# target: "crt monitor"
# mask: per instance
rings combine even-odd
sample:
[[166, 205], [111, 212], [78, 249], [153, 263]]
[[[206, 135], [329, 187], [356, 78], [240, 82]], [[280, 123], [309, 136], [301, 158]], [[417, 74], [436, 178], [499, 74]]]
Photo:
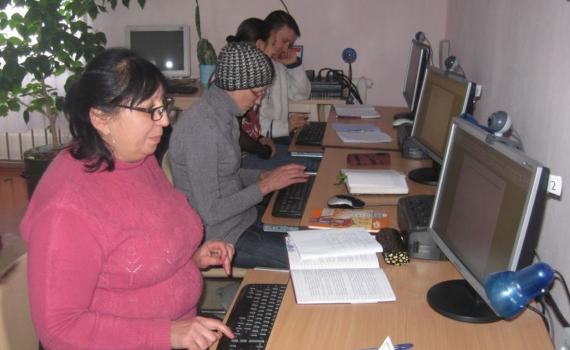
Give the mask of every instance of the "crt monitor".
[[508, 145], [465, 120], [455, 119], [452, 125], [440, 182], [436, 196], [428, 230], [438, 246], [460, 272], [464, 279], [443, 282], [432, 287], [428, 293], [428, 301], [431, 307], [443, 315], [461, 321], [478, 323], [495, 321], [497, 317], [489, 307], [484, 288], [484, 279], [489, 273], [506, 270], [516, 271], [531, 264], [538, 238], [544, 207], [549, 170], [520, 151]]
[[188, 26], [180, 25], [165, 25], [163, 26], [126, 26], [126, 46], [139, 55], [156, 65], [163, 73], [169, 79], [190, 77], [190, 39]]
[[433, 166], [429, 168], [422, 168], [411, 171], [408, 175], [411, 180], [428, 185], [437, 185], [440, 166], [442, 162], [452, 119], [466, 112], [472, 113], [475, 90], [475, 84], [454, 73], [429, 66], [426, 70], [417, 110], [415, 116], [411, 137], [418, 145], [433, 161]]
[[406, 102], [411, 111], [412, 112], [397, 114], [394, 118], [404, 118], [413, 119], [415, 110], [416, 110], [419, 99], [424, 76], [424, 73], [429, 61], [431, 53], [431, 48], [427, 45], [414, 39], [412, 43], [404, 85], [403, 95]]

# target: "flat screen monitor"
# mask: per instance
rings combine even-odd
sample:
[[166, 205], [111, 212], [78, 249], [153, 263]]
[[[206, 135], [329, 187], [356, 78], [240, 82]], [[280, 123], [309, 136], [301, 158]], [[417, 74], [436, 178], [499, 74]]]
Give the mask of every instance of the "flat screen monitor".
[[190, 77], [190, 39], [188, 26], [180, 25], [165, 25], [163, 26], [126, 26], [126, 46], [139, 55], [156, 65], [168, 79]]
[[412, 44], [410, 54], [406, 76], [404, 84], [403, 96], [408, 106], [412, 112], [412, 116], [417, 107], [424, 77], [424, 73], [429, 61], [431, 51], [429, 46], [416, 40], [412, 40]]
[[531, 264], [539, 234], [544, 207], [549, 170], [514, 147], [501, 143], [498, 138], [463, 120], [455, 119], [452, 125], [445, 158], [428, 230], [438, 246], [456, 267], [464, 279], [443, 282], [432, 287], [428, 293], [428, 303], [437, 311], [444, 315], [461, 321], [480, 323], [496, 320], [497, 316], [489, 307], [484, 288], [484, 279], [489, 273], [507, 270], [516, 271]]
[[452, 119], [466, 112], [472, 113], [475, 90], [475, 84], [467, 80], [462, 76], [430, 66], [426, 70], [418, 105], [415, 115], [411, 136], [418, 145], [433, 161], [433, 167], [416, 169], [409, 173], [409, 178], [417, 182], [429, 185], [437, 185], [440, 165], [442, 163]]

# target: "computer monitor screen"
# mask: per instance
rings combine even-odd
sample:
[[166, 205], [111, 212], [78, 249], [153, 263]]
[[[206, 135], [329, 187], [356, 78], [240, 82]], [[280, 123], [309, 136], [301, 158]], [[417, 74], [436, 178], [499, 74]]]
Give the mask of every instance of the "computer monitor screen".
[[466, 112], [472, 113], [475, 88], [475, 84], [458, 75], [429, 66], [426, 71], [418, 106], [411, 135], [414, 140], [420, 147], [435, 163], [433, 168], [416, 169], [409, 174], [411, 180], [430, 185], [436, 185], [438, 180], [439, 166], [442, 162], [452, 119]]
[[406, 76], [404, 84], [403, 96], [408, 106], [412, 112], [412, 116], [413, 118], [413, 113], [416, 109], [420, 94], [425, 70], [428, 64], [431, 52], [430, 47], [416, 40], [412, 40], [412, 43]]
[[126, 46], [136, 53], [154, 64], [169, 78], [181, 78], [190, 76], [190, 57], [189, 59], [190, 47], [189, 30], [187, 26], [179, 25], [173, 25], [169, 26], [126, 26]]
[[454, 119], [440, 181], [428, 230], [441, 250], [458, 269], [465, 280], [446, 281], [433, 287], [428, 294], [428, 300], [433, 308], [446, 316], [466, 322], [489, 322], [497, 318], [488, 306], [484, 288], [484, 279], [489, 273], [506, 270], [516, 271], [531, 264], [538, 237], [545, 198], [549, 170], [517, 150], [499, 142], [497, 138], [463, 120]]

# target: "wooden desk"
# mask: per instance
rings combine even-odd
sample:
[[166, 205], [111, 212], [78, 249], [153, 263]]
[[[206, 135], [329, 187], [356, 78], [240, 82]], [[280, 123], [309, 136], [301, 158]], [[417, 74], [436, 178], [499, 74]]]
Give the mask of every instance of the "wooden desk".
[[309, 350], [319, 349], [328, 350], [353, 350], [378, 346], [389, 335], [394, 343], [410, 342], [414, 344], [414, 349], [454, 350], [458, 349], [471, 350], [514, 349], [520, 350], [553, 349], [548, 336], [539, 316], [527, 310], [514, 321], [502, 321], [486, 324], [472, 324], [455, 321], [442, 316], [431, 309], [426, 300], [426, 295], [429, 288], [438, 282], [460, 277], [454, 267], [448, 262], [413, 260], [410, 264], [399, 267], [383, 265], [398, 301], [372, 304], [355, 304], [297, 305], [295, 299], [288, 273], [250, 270], [243, 281], [242, 285], [250, 283], [289, 283], [267, 346], [268, 350], [282, 349]]
[[[334, 185], [338, 182], [337, 176], [341, 169], [347, 167], [346, 160], [346, 156], [350, 153], [373, 153], [378, 151], [356, 149], [334, 148], [326, 148], [322, 161], [304, 212], [300, 225], [307, 226], [309, 222], [310, 214], [312, 210], [324, 208], [328, 199], [332, 196], [339, 194], [347, 194], [346, 184]], [[400, 152], [390, 152], [391, 164], [385, 167], [387, 169], [392, 169], [407, 173], [411, 170], [422, 167], [431, 166], [431, 162], [423, 160], [411, 160], [402, 158]], [[390, 205], [397, 205], [399, 199], [403, 195], [359, 195], [358, 197], [365, 201], [367, 206]], [[406, 195], [435, 194], [436, 187], [419, 184], [408, 179], [407, 182], [410, 192]]]
[[[380, 106], [376, 108], [382, 117], [375, 119], [338, 118], [333, 108], [331, 110], [327, 122], [327, 126], [323, 140], [323, 147], [355, 148], [362, 149], [384, 150], [395, 151], [400, 149], [397, 140], [397, 135], [396, 130], [392, 125], [394, 114], [406, 111], [409, 109], [402, 107], [386, 107]], [[392, 137], [392, 142], [388, 143], [370, 143], [366, 144], [360, 143], [343, 143], [333, 128], [333, 123], [356, 124], [375, 124], [379, 126], [381, 130]]]

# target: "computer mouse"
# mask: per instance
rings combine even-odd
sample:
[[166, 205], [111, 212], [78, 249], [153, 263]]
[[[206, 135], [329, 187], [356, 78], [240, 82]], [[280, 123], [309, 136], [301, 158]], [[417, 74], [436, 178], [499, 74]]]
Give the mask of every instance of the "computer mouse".
[[332, 208], [343, 208], [354, 209], [363, 208], [366, 203], [358, 198], [348, 195], [344, 195], [340, 194], [342, 195], [337, 195], [332, 197], [327, 201], [327, 205]]
[[401, 118], [394, 120], [392, 124], [395, 127], [405, 124], [413, 124], [413, 120], [404, 118]]

